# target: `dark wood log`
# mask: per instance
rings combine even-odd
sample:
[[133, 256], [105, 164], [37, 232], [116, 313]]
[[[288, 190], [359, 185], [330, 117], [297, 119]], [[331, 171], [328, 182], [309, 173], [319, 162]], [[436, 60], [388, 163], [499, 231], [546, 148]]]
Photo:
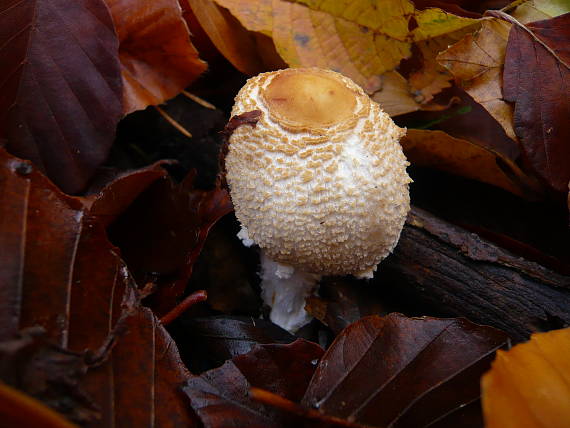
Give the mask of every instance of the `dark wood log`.
[[396, 249], [379, 267], [378, 280], [391, 288], [401, 297], [413, 299], [450, 316], [463, 316], [475, 322], [493, 326], [506, 332], [516, 341], [526, 340], [532, 332], [562, 328], [570, 325], [570, 277], [555, 272], [545, 267], [517, 256], [461, 228], [446, 222], [418, 208], [412, 208]]

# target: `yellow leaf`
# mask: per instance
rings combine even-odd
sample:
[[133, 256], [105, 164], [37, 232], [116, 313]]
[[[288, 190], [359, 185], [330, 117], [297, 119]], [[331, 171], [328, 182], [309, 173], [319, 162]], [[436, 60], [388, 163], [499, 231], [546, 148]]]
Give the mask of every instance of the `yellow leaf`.
[[434, 46], [441, 47], [442, 43], [423, 46], [424, 59], [433, 62], [424, 68], [432, 75], [423, 80], [417, 76], [424, 69], [416, 70], [414, 85], [410, 86], [395, 70], [402, 60], [411, 57], [413, 45], [443, 37], [446, 44], [456, 41], [477, 24], [478, 20], [456, 16], [437, 9], [416, 10], [412, 2], [408, 0], [386, 0], [381, 1], [359, 0], [297, 0], [293, 2], [284, 0], [214, 0], [221, 6], [228, 9], [247, 29], [271, 36], [279, 54], [291, 67], [309, 67], [314, 66], [332, 69], [351, 78], [377, 99], [390, 99], [390, 106], [382, 106], [389, 114], [394, 115], [431, 107], [427, 105], [435, 93], [447, 86], [451, 76], [440, 70], [433, 59], [435, 55]]
[[520, 22], [524, 24], [535, 21], [548, 19], [570, 12], [570, 0], [532, 0], [524, 2], [513, 11], [512, 16]]
[[568, 428], [570, 424], [570, 328], [532, 335], [530, 342], [517, 345], [508, 351], [498, 351], [490, 371], [482, 377], [482, 399], [486, 428]]
[[[519, 196], [524, 196], [526, 188], [530, 186], [524, 173], [519, 169], [517, 165], [505, 156], [468, 140], [453, 137], [441, 131], [409, 129], [405, 137], [400, 141], [407, 158], [413, 165], [429, 167], [448, 172], [457, 175], [487, 183], [501, 188]], [[500, 160], [503, 168], [499, 167], [498, 159]]]
[[499, 19], [491, 18], [483, 21], [481, 28], [476, 34], [469, 34], [445, 51], [438, 55], [437, 60], [453, 73], [456, 78], [461, 81], [463, 88], [495, 118], [503, 128], [509, 137], [516, 140], [513, 124], [513, 107], [502, 99], [502, 77], [505, 54], [511, 24]]

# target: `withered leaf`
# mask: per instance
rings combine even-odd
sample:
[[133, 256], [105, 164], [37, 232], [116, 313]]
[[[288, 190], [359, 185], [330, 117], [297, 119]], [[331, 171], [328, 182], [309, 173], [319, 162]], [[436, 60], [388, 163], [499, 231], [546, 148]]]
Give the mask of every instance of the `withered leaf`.
[[570, 419], [570, 359], [570, 328], [542, 333], [533, 334], [529, 342], [517, 345], [508, 351], [498, 351], [490, 371], [482, 377], [482, 397], [486, 428], [513, 428], [517, 427], [538, 428], [561, 428], [567, 426]]
[[[39, 395], [50, 397], [50, 403], [61, 403], [64, 410], [70, 394], [83, 394], [99, 408], [100, 419], [89, 426], [150, 426], [154, 425], [187, 426], [192, 424], [193, 416], [175, 388], [189, 375], [178, 357], [176, 346], [149, 309], [140, 306], [133, 281], [117, 251], [108, 241], [102, 224], [92, 215], [82, 199], [64, 195], [28, 162], [12, 157], [2, 151], [0, 155], [0, 201], [3, 211], [0, 221], [0, 251], [4, 257], [0, 269], [0, 299], [3, 309], [0, 314], [0, 342], [13, 340], [21, 329], [40, 326], [45, 330], [45, 340], [72, 355], [84, 355], [85, 372], [75, 377], [77, 383], [64, 393], [47, 383], [47, 392]], [[50, 375], [52, 366], [45, 365], [45, 374]], [[35, 388], [33, 381], [27, 393], [33, 393]], [[42, 357], [39, 362], [50, 360]]]
[[110, 226], [109, 231], [112, 242], [120, 248], [123, 257], [139, 284], [144, 284], [148, 281], [157, 281], [159, 285], [157, 292], [152, 296], [154, 310], [162, 316], [174, 307], [178, 299], [183, 293], [192, 271], [192, 267], [202, 249], [209, 230], [220, 218], [233, 210], [228, 192], [218, 186], [213, 190], [207, 191], [194, 188], [195, 173], [190, 173], [181, 184], [175, 184], [169, 177], [156, 181], [137, 198], [121, 216]]
[[424, 427], [434, 423], [455, 426], [458, 418], [464, 418], [460, 426], [480, 426], [480, 414], [477, 410], [480, 393], [479, 388], [479, 378], [487, 369], [496, 350], [508, 345], [508, 338], [504, 333], [489, 327], [479, 326], [462, 319], [408, 318], [398, 314], [392, 314], [385, 317], [373, 316], [364, 318], [348, 327], [338, 336], [322, 358], [303, 399], [303, 404], [317, 409], [326, 414], [373, 426], [411, 427]]
[[191, 42], [188, 28], [182, 16], [182, 11], [177, 0], [105, 0], [111, 12], [120, 43], [119, 52], [124, 90], [123, 96], [125, 113], [143, 109], [149, 105], [160, 104], [178, 94], [202, 73], [206, 68], [206, 63], [199, 58], [197, 51]]
[[464, 139], [455, 138], [442, 131], [437, 131], [410, 129], [401, 141], [406, 156], [413, 165], [430, 167], [468, 178], [478, 180], [504, 189], [510, 192], [524, 197], [530, 186], [529, 180], [517, 164], [500, 152]]
[[499, 122], [509, 137], [516, 140], [513, 124], [513, 107], [503, 100], [502, 87], [502, 76], [506, 47], [511, 24], [503, 20], [492, 18], [483, 21], [480, 30], [474, 34], [469, 34], [443, 52], [439, 54], [437, 58], [446, 68], [450, 70], [465, 90]]
[[271, 427], [292, 426], [286, 424], [291, 419], [272, 408], [259, 403], [249, 397], [249, 388], [253, 386], [264, 389], [294, 401], [300, 400], [323, 352], [322, 348], [313, 343], [299, 339], [291, 344], [258, 345], [249, 353], [236, 357], [221, 367], [204, 373], [200, 376], [189, 379], [183, 389], [190, 400], [191, 405], [206, 427], [242, 426], [253, 427]]
[[2, 426], [6, 427], [25, 426], [31, 426], [47, 428], [75, 428], [76, 426], [65, 419], [60, 415], [38, 401], [5, 384], [0, 383], [0, 415]]
[[219, 316], [187, 319], [181, 322], [180, 338], [184, 338], [184, 345], [189, 347], [188, 353], [194, 361], [198, 359], [201, 366], [208, 364], [212, 367], [220, 366], [227, 360], [242, 354], [249, 353], [256, 344], [291, 343], [297, 338], [278, 326], [268, 321], [249, 317], [225, 316]]
[[[316, 67], [329, 68], [340, 72], [354, 80], [378, 101], [389, 114], [394, 115], [426, 108], [434, 108], [428, 102], [435, 93], [446, 86], [449, 76], [439, 76], [435, 73], [424, 81], [416, 79], [421, 95], [418, 100], [403, 77], [395, 70], [402, 60], [411, 56], [414, 44], [456, 33], [456, 40], [463, 35], [462, 30], [467, 30], [477, 24], [477, 20], [453, 15], [436, 8], [417, 10], [409, 0], [389, 0], [380, 7], [366, 1], [350, 2], [299, 0], [293, 2], [282, 0], [247, 1], [227, 0], [215, 0], [219, 5], [228, 9], [248, 30], [261, 33], [272, 38], [278, 53], [290, 67]], [[433, 54], [432, 49], [425, 49]]]
[[568, 45], [570, 45], [570, 13], [547, 20], [528, 24], [528, 30], [518, 25], [513, 25], [509, 37], [505, 61], [503, 94], [507, 101], [514, 103], [514, 130], [519, 139], [526, 158], [536, 173], [540, 177], [554, 190], [566, 194], [570, 177], [570, 121], [570, 74]]
[[95, 170], [105, 159], [114, 138], [116, 126], [122, 114], [122, 87], [118, 54], [118, 42], [109, 12], [103, 0], [79, 0], [70, 3], [64, 0], [44, 1], [35, 0], [29, 1], [7, 0], [0, 5], [0, 45], [3, 58], [0, 75], [0, 138], [6, 139], [6, 148], [13, 154], [31, 160], [67, 193], [76, 193], [82, 190]]

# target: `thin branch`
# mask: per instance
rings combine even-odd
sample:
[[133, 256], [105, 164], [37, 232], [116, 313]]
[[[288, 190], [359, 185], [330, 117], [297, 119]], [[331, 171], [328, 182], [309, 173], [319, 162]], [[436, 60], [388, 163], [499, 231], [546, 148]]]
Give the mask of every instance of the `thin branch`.
[[216, 107], [212, 104], [193, 94], [183, 89], [182, 94], [184, 95], [191, 100], [204, 107], [209, 109], [216, 110]]
[[188, 131], [180, 124], [169, 115], [161, 108], [158, 106], [154, 106], [156, 110], [160, 113], [162, 117], [166, 120], [175, 128], [181, 133], [187, 137], [192, 139], [192, 134]]

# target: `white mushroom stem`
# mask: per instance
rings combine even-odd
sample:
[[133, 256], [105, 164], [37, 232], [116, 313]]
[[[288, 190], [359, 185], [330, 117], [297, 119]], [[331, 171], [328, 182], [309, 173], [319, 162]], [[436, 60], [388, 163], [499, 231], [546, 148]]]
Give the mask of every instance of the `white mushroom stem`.
[[[270, 320], [277, 325], [293, 333], [297, 331], [313, 319], [305, 310], [306, 298], [315, 293], [322, 275], [305, 272], [294, 267], [276, 262], [267, 257], [263, 250], [260, 250], [261, 269], [260, 273], [262, 290], [261, 295], [262, 299], [271, 309]], [[241, 239], [244, 246], [249, 247], [253, 245], [254, 241], [250, 239], [246, 228], [242, 227], [237, 236]]]
[[283, 265], [270, 259], [261, 250], [261, 270], [260, 275], [262, 280], [261, 284], [262, 290], [261, 296], [264, 302], [271, 307], [270, 320], [281, 327], [293, 333], [310, 322], [312, 318], [305, 310], [306, 299], [316, 291], [321, 275], [304, 272], [291, 266]]

